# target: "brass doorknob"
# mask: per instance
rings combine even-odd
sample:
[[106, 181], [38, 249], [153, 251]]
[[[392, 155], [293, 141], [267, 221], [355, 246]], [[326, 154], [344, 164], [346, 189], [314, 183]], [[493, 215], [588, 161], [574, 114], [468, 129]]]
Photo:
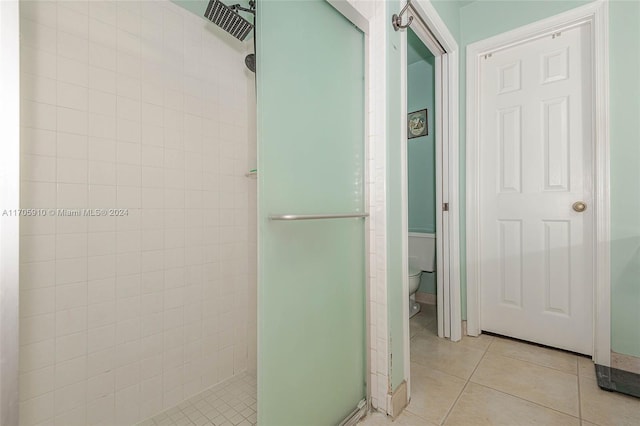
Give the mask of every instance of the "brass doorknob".
[[583, 212], [585, 211], [587, 207], [585, 203], [581, 201], [580, 201], [573, 203], [572, 207], [574, 211], [579, 212]]

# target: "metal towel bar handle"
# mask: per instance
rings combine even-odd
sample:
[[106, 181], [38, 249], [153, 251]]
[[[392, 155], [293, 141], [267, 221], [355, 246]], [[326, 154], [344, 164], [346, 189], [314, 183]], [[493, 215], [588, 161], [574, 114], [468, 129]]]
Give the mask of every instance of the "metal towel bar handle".
[[284, 214], [280, 215], [269, 215], [269, 220], [286, 221], [311, 220], [326, 219], [354, 218], [365, 218], [369, 216], [369, 213], [351, 213], [347, 214], [329, 214], [307, 215]]

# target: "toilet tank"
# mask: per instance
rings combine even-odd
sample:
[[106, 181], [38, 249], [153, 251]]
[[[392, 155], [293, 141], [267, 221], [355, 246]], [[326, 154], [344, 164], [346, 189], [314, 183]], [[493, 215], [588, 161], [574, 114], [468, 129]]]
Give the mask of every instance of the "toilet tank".
[[427, 272], [432, 272], [436, 270], [435, 259], [435, 251], [436, 235], [434, 234], [420, 233], [410, 233], [408, 235], [408, 243], [409, 265]]

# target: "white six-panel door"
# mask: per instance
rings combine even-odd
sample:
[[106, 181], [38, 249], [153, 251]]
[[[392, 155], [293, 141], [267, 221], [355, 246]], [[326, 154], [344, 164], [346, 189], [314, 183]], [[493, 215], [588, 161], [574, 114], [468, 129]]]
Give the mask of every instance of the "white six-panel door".
[[[591, 36], [589, 24], [579, 26], [495, 52], [480, 61], [480, 231], [480, 324], [483, 330], [590, 355], [593, 350], [592, 320], [593, 277], [592, 140], [592, 77], [590, 51]], [[583, 201], [587, 209], [578, 213], [572, 206]]]

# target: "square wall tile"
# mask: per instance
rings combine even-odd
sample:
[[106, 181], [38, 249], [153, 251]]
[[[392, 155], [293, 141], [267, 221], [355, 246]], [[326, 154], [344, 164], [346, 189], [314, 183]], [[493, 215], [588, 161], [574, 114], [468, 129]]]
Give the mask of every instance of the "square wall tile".
[[[249, 360], [249, 319], [256, 316], [245, 309], [255, 290], [255, 273], [248, 277], [245, 269], [255, 270], [255, 235], [255, 189], [251, 193], [243, 173], [256, 157], [254, 137], [246, 129], [256, 127], [245, 122], [253, 105], [249, 93], [255, 81], [244, 72], [244, 53], [221, 42], [218, 35], [202, 31], [202, 20], [169, 1], [159, 0], [152, 5], [146, 2], [78, 1], [26, 2], [21, 5], [22, 127], [21, 207], [65, 209], [66, 215], [21, 221], [21, 417], [25, 424], [134, 424], [165, 406], [180, 403], [186, 397], [254, 365], [255, 355]], [[82, 209], [106, 209], [107, 216], [83, 216]], [[219, 101], [232, 92], [243, 94], [227, 104]], [[204, 285], [224, 280], [230, 287]]]

